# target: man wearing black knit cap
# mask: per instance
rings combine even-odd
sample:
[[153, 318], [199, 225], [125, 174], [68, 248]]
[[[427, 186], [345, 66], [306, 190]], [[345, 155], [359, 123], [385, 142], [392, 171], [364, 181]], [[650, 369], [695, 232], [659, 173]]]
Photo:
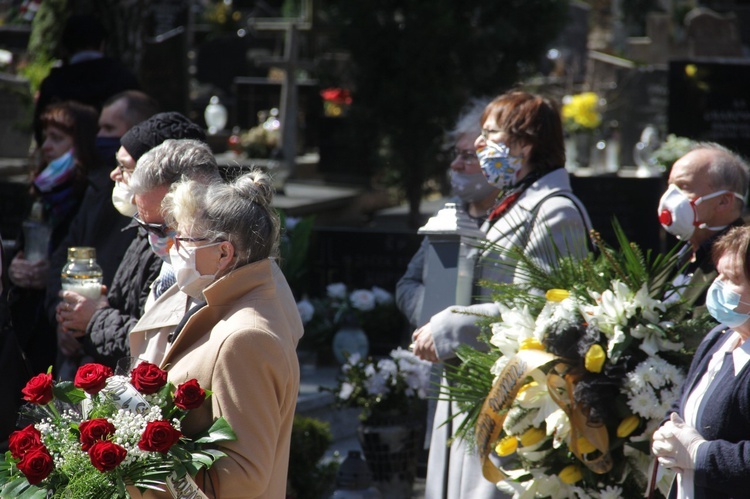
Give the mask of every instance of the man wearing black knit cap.
[[[63, 300], [58, 307], [58, 321], [63, 330], [60, 334], [78, 338], [86, 355], [92, 357], [94, 361], [115, 368], [118, 360], [129, 355], [128, 334], [142, 314], [153, 283], [161, 273], [163, 260], [157, 254], [158, 247], [164, 243], [164, 235], [151, 224], [144, 224], [135, 217], [130, 227], [138, 229], [138, 234], [129, 247], [107, 294], [98, 300], [92, 300], [76, 293], [66, 291], [62, 293]], [[116, 155], [118, 164], [110, 175], [121, 195], [120, 203], [115, 204], [122, 214], [135, 215], [135, 207], [127, 186], [129, 177], [136, 167], [137, 162], [145, 153], [169, 139], [193, 139], [205, 143], [205, 134], [201, 128], [179, 113], [168, 112], [158, 114], [130, 129], [120, 140], [121, 146]], [[61, 353], [68, 356], [75, 355], [74, 349], [65, 347], [65, 337], [59, 341]], [[75, 374], [75, 369], [68, 368], [65, 373], [58, 370], [58, 375], [68, 379]], [[76, 365], [68, 360], [67, 365]]]

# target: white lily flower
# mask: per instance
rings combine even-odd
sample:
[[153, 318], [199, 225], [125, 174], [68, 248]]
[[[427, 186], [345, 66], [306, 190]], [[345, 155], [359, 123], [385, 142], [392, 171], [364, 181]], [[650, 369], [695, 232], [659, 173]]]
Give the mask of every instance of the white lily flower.
[[501, 322], [492, 324], [491, 328], [493, 335], [490, 341], [493, 345], [497, 346], [503, 355], [512, 356], [517, 353], [521, 342], [526, 339], [534, 337], [534, 332], [536, 328], [536, 320], [529, 311], [528, 306], [521, 308], [511, 308], [499, 304], [500, 308]]
[[567, 441], [571, 428], [569, 419], [567, 415], [563, 410], [558, 408], [545, 419], [547, 434], [553, 436], [553, 448], [558, 448]]
[[540, 371], [536, 370], [531, 373], [535, 382], [530, 384], [516, 397], [515, 402], [521, 407], [528, 410], [535, 409], [539, 409], [533, 419], [533, 426], [538, 427], [553, 413], [560, 408], [549, 395], [545, 377]]
[[662, 313], [666, 311], [666, 307], [660, 300], [652, 299], [649, 294], [648, 289], [646, 284], [643, 284], [642, 286], [635, 295], [633, 299], [634, 303], [641, 309], [641, 313], [645, 319], [652, 323], [658, 323], [659, 319], [659, 314], [655, 311], [660, 310]]
[[631, 336], [642, 340], [642, 344], [638, 347], [650, 356], [656, 355], [660, 351], [677, 351], [684, 345], [681, 343], [669, 341], [660, 330], [654, 327], [648, 327], [642, 324], [639, 324], [631, 330]]

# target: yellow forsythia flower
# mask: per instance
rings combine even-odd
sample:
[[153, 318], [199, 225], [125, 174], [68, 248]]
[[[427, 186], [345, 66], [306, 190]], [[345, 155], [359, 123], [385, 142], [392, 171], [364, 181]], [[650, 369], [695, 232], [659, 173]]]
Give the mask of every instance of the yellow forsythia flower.
[[568, 465], [559, 473], [559, 477], [565, 484], [571, 485], [581, 480], [582, 478], [580, 467], [576, 465]]
[[527, 338], [527, 339], [522, 340], [518, 350], [544, 350], [543, 346], [537, 339], [533, 338]]
[[524, 432], [520, 439], [521, 445], [525, 447], [534, 445], [542, 441], [546, 436], [546, 432], [544, 429], [532, 427]]
[[617, 431], [617, 436], [620, 438], [624, 438], [628, 436], [636, 430], [640, 424], [640, 418], [636, 415], [630, 415], [624, 419], [618, 426]]
[[596, 448], [589, 440], [584, 437], [579, 437], [577, 440], [578, 449], [581, 453], [586, 454], [590, 453], [596, 450]]
[[562, 289], [551, 289], [546, 292], [546, 300], [554, 302], [561, 302], [570, 296], [569, 291]]
[[600, 373], [607, 356], [600, 344], [593, 344], [585, 354], [585, 369], [590, 372], [596, 373]]
[[518, 445], [518, 438], [514, 436], [506, 436], [498, 442], [495, 448], [496, 453], [501, 457], [508, 456], [516, 452]]

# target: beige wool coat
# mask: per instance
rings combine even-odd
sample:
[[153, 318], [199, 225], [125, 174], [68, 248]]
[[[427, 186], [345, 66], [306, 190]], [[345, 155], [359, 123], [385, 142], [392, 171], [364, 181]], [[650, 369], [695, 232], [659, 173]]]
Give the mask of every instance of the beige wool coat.
[[[141, 319], [130, 335], [131, 355], [156, 363], [168, 372], [169, 381], [177, 385], [195, 377], [203, 388], [214, 393], [203, 406], [191, 412], [183, 422], [183, 433], [190, 437], [208, 428], [218, 416], [224, 416], [237, 435], [237, 441], [224, 443], [218, 447], [228, 455], [214, 463], [211, 474], [221, 498], [285, 498], [291, 431], [299, 387], [299, 368], [295, 348], [303, 333], [303, 328], [293, 295], [278, 265], [269, 259], [239, 267], [204, 290], [207, 305], [192, 315], [171, 344], [164, 341], [184, 312], [185, 297], [173, 285]], [[211, 487], [205, 485], [207, 495], [212, 496]], [[144, 497], [157, 497], [149, 490]], [[199, 485], [203, 477], [197, 477]]]

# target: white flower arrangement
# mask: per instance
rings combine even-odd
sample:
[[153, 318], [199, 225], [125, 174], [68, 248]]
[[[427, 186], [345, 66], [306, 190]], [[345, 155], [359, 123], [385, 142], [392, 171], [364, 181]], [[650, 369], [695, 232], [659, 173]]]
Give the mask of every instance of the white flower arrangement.
[[[709, 318], [685, 319], [685, 306], [678, 301], [668, 303], [660, 299], [672, 291], [673, 274], [679, 270], [674, 256], [651, 262], [622, 236], [619, 253], [600, 243], [600, 253], [582, 260], [560, 259], [557, 269], [542, 268], [515, 252], [530, 280], [528, 286], [499, 285], [491, 295], [500, 309], [496, 321], [483, 321], [489, 351], [463, 346], [457, 352], [463, 365], [446, 373], [449, 383], [442, 388], [441, 396], [453, 399], [466, 415], [457, 435], [475, 444], [482, 462], [484, 476], [514, 498], [561, 497], [608, 499], [642, 496], [647, 482], [650, 459], [649, 437], [677, 400], [696, 340], [713, 326]], [[493, 466], [490, 455], [502, 457], [502, 469]], [[663, 480], [657, 484], [663, 492]]]
[[415, 401], [425, 399], [429, 388], [432, 364], [418, 358], [410, 352], [400, 347], [391, 351], [389, 356], [381, 359], [363, 358], [357, 354], [350, 355], [341, 369], [341, 374], [337, 388], [333, 389], [338, 405], [343, 406], [364, 408], [362, 419], [404, 415], [408, 414]]
[[305, 334], [302, 341], [305, 348], [318, 348], [331, 343], [333, 336], [338, 329], [346, 325], [358, 325], [367, 332], [369, 328], [378, 328], [393, 329], [394, 321], [401, 321], [401, 316], [396, 308], [393, 295], [387, 291], [376, 286], [370, 289], [355, 289], [350, 291], [346, 284], [339, 282], [326, 285], [326, 296], [317, 298], [304, 297], [296, 304], [305, 328]]

